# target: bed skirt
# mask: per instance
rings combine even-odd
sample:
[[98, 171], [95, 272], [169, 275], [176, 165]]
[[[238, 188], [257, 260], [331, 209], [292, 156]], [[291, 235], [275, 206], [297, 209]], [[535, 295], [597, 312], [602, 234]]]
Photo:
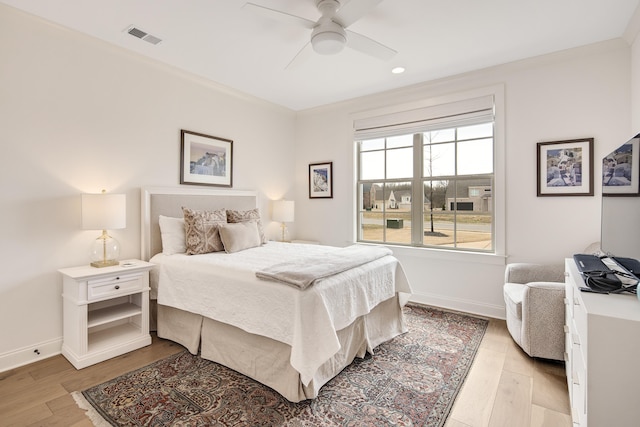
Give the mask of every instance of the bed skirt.
[[373, 353], [374, 348], [380, 344], [406, 332], [400, 302], [397, 295], [377, 305], [369, 314], [357, 318], [350, 326], [336, 332], [341, 346], [341, 350], [320, 367], [309, 384], [303, 384], [300, 379], [300, 375], [290, 364], [291, 347], [281, 342], [265, 337], [249, 333], [239, 328], [191, 313], [158, 304], [157, 313], [157, 329], [159, 337], [174, 341], [184, 346], [193, 354], [197, 354], [199, 348], [202, 357], [228, 367], [272, 388], [290, 401], [296, 402], [317, 397], [320, 388], [352, 362], [355, 357], [363, 357], [368, 352]]

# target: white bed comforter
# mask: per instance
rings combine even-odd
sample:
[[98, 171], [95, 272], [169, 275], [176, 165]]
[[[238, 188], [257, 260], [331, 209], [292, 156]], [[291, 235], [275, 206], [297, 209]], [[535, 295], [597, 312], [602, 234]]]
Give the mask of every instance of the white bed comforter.
[[222, 252], [203, 255], [156, 255], [150, 261], [159, 265], [157, 295], [158, 303], [195, 313], [238, 327], [248, 332], [268, 337], [291, 346], [291, 366], [300, 373], [303, 384], [308, 385], [318, 368], [341, 348], [335, 332], [351, 324], [357, 317], [369, 313], [377, 304], [399, 293], [404, 304], [412, 290], [396, 257], [386, 256], [361, 266], [317, 281], [314, 285], [302, 291], [280, 283], [257, 279], [255, 272], [294, 257], [322, 256], [339, 248], [324, 246], [270, 242], [262, 246], [230, 254]]

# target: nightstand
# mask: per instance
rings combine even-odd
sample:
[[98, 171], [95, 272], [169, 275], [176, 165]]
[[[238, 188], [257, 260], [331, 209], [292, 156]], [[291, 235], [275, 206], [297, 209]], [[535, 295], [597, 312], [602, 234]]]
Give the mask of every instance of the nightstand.
[[125, 260], [116, 266], [101, 268], [87, 266], [59, 269], [63, 277], [63, 338], [62, 353], [76, 368], [80, 369], [151, 344], [151, 337], [149, 333], [149, 271], [154, 265], [140, 260]]

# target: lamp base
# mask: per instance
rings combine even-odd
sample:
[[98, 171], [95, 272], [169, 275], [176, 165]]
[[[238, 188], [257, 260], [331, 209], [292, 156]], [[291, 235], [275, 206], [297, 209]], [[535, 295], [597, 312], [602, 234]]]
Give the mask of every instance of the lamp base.
[[94, 241], [91, 251], [90, 265], [99, 268], [120, 265], [118, 260], [120, 252], [120, 246], [117, 240], [108, 235], [104, 229], [103, 234]]
[[101, 268], [106, 267], [119, 265], [119, 261], [115, 260], [103, 260], [99, 261], [94, 261], [89, 264], [93, 267]]
[[282, 232], [282, 236], [280, 242], [285, 242], [290, 243], [288, 230], [284, 222], [281, 223]]

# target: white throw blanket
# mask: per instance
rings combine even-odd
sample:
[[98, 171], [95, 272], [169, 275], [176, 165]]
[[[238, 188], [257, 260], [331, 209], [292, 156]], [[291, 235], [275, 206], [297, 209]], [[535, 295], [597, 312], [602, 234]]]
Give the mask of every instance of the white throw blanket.
[[385, 247], [352, 245], [348, 247], [339, 249], [332, 253], [328, 253], [321, 257], [303, 257], [270, 266], [255, 273], [258, 278], [275, 281], [294, 286], [300, 289], [305, 289], [316, 281], [334, 275], [370, 262], [388, 255], [392, 255], [392, 251]]

